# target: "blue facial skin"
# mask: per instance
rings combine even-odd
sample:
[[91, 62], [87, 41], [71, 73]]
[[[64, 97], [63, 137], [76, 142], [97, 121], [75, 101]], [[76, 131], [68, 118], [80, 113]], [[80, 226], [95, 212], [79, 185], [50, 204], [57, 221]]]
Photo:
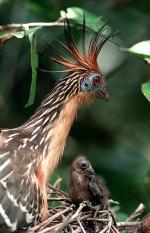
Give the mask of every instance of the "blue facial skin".
[[105, 83], [104, 83], [103, 79], [101, 79], [97, 82], [98, 83], [93, 84], [93, 78], [98, 77], [100, 78], [101, 76], [101, 75], [97, 73], [92, 73], [94, 74], [91, 74], [84, 78], [85, 79], [81, 82], [80, 87], [80, 91], [85, 92], [90, 92], [90, 91], [94, 92], [96, 96], [101, 98], [106, 101], [108, 101], [108, 97], [109, 98]]
[[88, 76], [81, 82], [80, 86], [80, 90], [84, 92], [92, 91], [97, 92], [101, 91], [101, 85], [93, 86], [92, 81], [94, 77], [99, 76], [101, 75], [98, 75], [100, 74], [94, 73]]

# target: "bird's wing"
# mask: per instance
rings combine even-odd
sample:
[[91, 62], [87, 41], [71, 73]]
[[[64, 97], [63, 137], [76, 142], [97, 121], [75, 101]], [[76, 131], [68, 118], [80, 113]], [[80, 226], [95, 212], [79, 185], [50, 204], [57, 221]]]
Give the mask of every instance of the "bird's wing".
[[12, 231], [19, 229], [19, 226], [24, 226], [25, 228], [29, 226], [31, 222], [36, 222], [36, 217], [38, 218], [39, 209], [39, 205], [36, 204], [41, 202], [41, 195], [39, 190], [35, 173], [34, 168], [31, 163], [31, 150], [27, 151], [24, 153], [22, 149], [16, 151], [12, 149], [11, 143], [5, 148], [0, 148], [0, 233], [4, 233]]
[[103, 197], [103, 193], [101, 189], [99, 188], [97, 184], [95, 175], [92, 175], [89, 182], [89, 187], [92, 192], [94, 196], [99, 197]]

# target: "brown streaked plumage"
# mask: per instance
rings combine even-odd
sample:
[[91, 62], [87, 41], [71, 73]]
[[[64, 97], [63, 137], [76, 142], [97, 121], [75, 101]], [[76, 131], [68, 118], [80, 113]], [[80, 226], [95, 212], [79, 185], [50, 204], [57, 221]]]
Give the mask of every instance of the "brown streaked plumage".
[[142, 222], [141, 227], [139, 231], [139, 233], [150, 233], [150, 214], [149, 214], [145, 216]]
[[75, 205], [79, 205], [79, 204], [84, 201], [89, 201], [92, 205], [93, 207], [98, 205], [101, 210], [108, 209], [109, 207], [109, 198], [108, 200], [109, 193], [104, 181], [102, 177], [100, 177], [96, 176], [92, 167], [89, 161], [85, 156], [81, 155], [76, 158], [71, 165], [71, 179], [69, 187], [69, 195], [72, 201]]
[[[68, 59], [52, 48], [53, 52], [58, 56], [59, 59], [51, 58], [67, 68], [67, 73], [65, 78], [61, 79], [55, 87], [45, 99], [34, 114], [28, 121], [18, 128], [10, 129], [1, 129], [0, 132], [0, 232], [5, 233], [23, 229], [35, 224], [40, 220], [42, 221], [48, 217], [48, 210], [46, 190], [46, 183], [52, 172], [56, 166], [63, 152], [66, 140], [72, 124], [78, 109], [83, 103], [96, 96], [100, 97], [105, 100], [108, 96], [104, 79], [98, 67], [97, 61], [97, 57], [102, 47], [111, 35], [107, 36], [105, 39], [99, 40], [101, 30], [94, 34], [89, 46], [89, 51], [86, 55], [85, 47], [85, 43], [83, 38], [83, 55], [79, 52], [73, 38], [68, 20], [66, 19], [64, 28], [66, 37], [67, 45], [62, 44], [63, 48], [68, 52], [72, 60]], [[85, 22], [83, 25], [83, 35], [85, 32]]]

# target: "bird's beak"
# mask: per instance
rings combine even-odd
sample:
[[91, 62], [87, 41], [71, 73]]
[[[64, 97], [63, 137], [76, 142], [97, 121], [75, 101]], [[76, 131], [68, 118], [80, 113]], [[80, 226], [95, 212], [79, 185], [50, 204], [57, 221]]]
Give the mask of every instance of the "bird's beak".
[[97, 97], [102, 99], [106, 101], [108, 101], [109, 97], [107, 89], [105, 85], [101, 85], [103, 86], [99, 86], [101, 87], [97, 90], [96, 95]]
[[95, 173], [91, 165], [90, 165], [88, 169], [88, 173], [91, 175], [95, 175]]

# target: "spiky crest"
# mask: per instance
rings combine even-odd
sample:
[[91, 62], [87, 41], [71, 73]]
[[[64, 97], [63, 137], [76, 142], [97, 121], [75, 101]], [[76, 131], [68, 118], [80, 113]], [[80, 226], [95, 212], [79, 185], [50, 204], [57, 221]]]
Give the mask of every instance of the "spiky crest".
[[59, 58], [49, 57], [49, 59], [54, 61], [68, 68], [62, 71], [55, 71], [58, 72], [70, 72], [81, 71], [79, 72], [86, 71], [92, 71], [98, 73], [100, 72], [99, 67], [97, 61], [98, 56], [101, 50], [104, 45], [110, 38], [115, 33], [113, 32], [111, 33], [107, 36], [100, 39], [102, 32], [107, 25], [107, 24], [103, 25], [97, 32], [96, 31], [90, 41], [89, 45], [88, 52], [86, 51], [85, 44], [85, 35], [86, 31], [85, 16], [83, 18], [83, 24], [82, 29], [83, 33], [82, 38], [82, 53], [80, 53], [78, 49], [72, 33], [71, 31], [71, 27], [69, 21], [67, 17], [64, 21], [64, 29], [67, 45], [59, 41], [59, 42], [65, 51], [70, 55], [71, 59], [69, 59], [63, 55], [55, 49], [50, 45], [48, 45], [52, 52]]

